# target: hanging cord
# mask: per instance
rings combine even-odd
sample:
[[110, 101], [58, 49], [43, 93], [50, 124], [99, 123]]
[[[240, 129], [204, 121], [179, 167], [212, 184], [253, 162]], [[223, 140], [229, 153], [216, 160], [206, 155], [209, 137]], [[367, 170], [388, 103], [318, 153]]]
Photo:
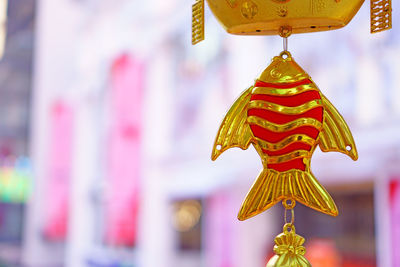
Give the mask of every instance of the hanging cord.
[[288, 51], [288, 37], [284, 37], [283, 40], [283, 49], [285, 52]]

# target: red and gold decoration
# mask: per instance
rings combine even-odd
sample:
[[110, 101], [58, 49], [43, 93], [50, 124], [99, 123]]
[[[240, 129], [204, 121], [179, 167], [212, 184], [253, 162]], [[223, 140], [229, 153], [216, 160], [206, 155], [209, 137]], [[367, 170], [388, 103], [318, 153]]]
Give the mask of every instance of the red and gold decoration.
[[270, 65], [263, 72], [253, 85], [243, 93], [230, 109], [220, 127], [213, 150], [212, 159], [214, 160], [224, 151], [232, 147], [239, 147], [246, 150], [251, 143], [260, 155], [263, 165], [263, 169], [254, 183], [243, 204], [238, 216], [240, 220], [244, 220], [260, 213], [279, 202], [288, 200], [297, 201], [316, 210], [334, 216], [338, 215], [338, 211], [334, 202], [328, 193], [320, 184], [310, 170], [310, 161], [315, 148], [319, 145], [322, 151], [337, 151], [346, 154], [356, 161], [357, 153], [353, 138], [347, 125], [339, 113], [313, 82], [308, 74], [303, 71], [288, 52], [284, 51], [280, 56], [275, 57]]
[[[222, 122], [215, 141], [212, 153], [213, 160], [230, 148], [237, 147], [246, 150], [251, 144], [260, 156], [263, 168], [248, 193], [239, 212], [238, 219], [245, 220], [256, 215], [281, 202], [285, 209], [285, 223], [282, 233], [275, 238], [274, 256], [268, 262], [267, 267], [280, 266], [311, 266], [305, 257], [304, 238], [296, 234], [294, 223], [294, 208], [297, 202], [323, 213], [336, 217], [339, 212], [331, 196], [311, 172], [310, 163], [313, 153], [318, 145], [323, 152], [341, 152], [354, 160], [358, 159], [357, 149], [350, 130], [344, 119], [333, 105], [323, 94], [311, 78], [296, 62], [287, 48], [287, 39], [291, 34], [323, 31], [336, 29], [346, 26], [362, 6], [364, 0], [345, 1], [341, 0], [314, 0], [302, 1], [280, 0], [207, 0], [211, 10], [228, 33], [243, 35], [280, 35], [283, 39], [283, 52], [273, 58], [270, 64], [249, 88], [244, 91], [231, 107]], [[371, 34], [391, 28], [391, 0], [371, 0]], [[196, 0], [193, 9], [192, 43], [195, 44], [204, 39], [204, 0]], [[287, 215], [290, 211], [290, 221]]]

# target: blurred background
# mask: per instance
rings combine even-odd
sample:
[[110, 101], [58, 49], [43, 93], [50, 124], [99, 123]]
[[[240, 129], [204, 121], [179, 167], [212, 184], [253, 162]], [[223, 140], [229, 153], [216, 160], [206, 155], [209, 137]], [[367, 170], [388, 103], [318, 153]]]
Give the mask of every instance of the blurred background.
[[[283, 211], [279, 206], [242, 223], [235, 219], [242, 200], [262, 166], [255, 149], [226, 151], [215, 163], [210, 160], [212, 145], [221, 120], [232, 103], [282, 49], [282, 40], [277, 37], [253, 37], [233, 36], [226, 34], [206, 7], [206, 40], [195, 46], [191, 45], [191, 1], [79, 0], [10, 0], [6, 6], [2, 0], [0, 13], [7, 14], [5, 51], [0, 66], [0, 266], [67, 267], [99, 266], [106, 267], [262, 267], [272, 255], [273, 238], [282, 231]], [[359, 159], [356, 163], [340, 153], [322, 153], [318, 148], [312, 160], [312, 171], [335, 199], [341, 215], [332, 218], [299, 205], [295, 208], [297, 233], [306, 237], [307, 257], [315, 267], [373, 267], [400, 267], [400, 38], [399, 1], [393, 1], [393, 30], [369, 35], [369, 3], [365, 4], [349, 26], [337, 31], [297, 35], [289, 37], [289, 51], [343, 115], [351, 128], [359, 151]]]

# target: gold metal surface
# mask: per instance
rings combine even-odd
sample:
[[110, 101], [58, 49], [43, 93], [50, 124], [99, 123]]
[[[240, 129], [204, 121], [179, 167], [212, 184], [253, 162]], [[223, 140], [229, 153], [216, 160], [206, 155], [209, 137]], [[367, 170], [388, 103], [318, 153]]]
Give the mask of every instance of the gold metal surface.
[[[278, 35], [281, 27], [291, 28], [293, 33], [301, 33], [323, 31], [337, 29], [347, 25], [358, 11], [365, 0], [340, 1], [328, 0], [310, 0], [296, 1], [292, 0], [286, 1], [256, 0], [240, 0], [236, 1], [218, 0], [207, 0], [210, 8], [219, 21], [228, 32], [233, 34], [250, 35]], [[231, 4], [235, 1], [235, 5]]]
[[254, 216], [264, 211], [285, 199], [293, 199], [311, 208], [329, 215], [336, 216], [338, 215], [338, 210], [333, 200], [329, 194], [324, 188], [316, 179], [310, 171], [291, 170], [284, 172], [280, 172], [270, 169], [264, 168], [259, 175], [246, 197], [239, 212], [238, 219], [241, 220], [245, 220]]
[[[221, 153], [232, 147], [239, 147], [245, 150], [252, 144], [262, 159], [263, 169], [251, 188], [243, 203], [238, 216], [239, 220], [245, 220], [266, 210], [280, 201], [291, 200], [297, 201], [318, 211], [334, 216], [338, 214], [337, 207], [328, 192], [319, 183], [311, 172], [310, 167], [310, 158], [318, 144], [323, 152], [336, 151], [346, 154], [354, 160], [358, 157], [356, 147], [350, 131], [343, 118], [312, 81], [308, 74], [294, 61], [289, 52], [285, 52], [278, 56], [273, 58], [272, 62], [263, 72], [257, 80], [271, 84], [271, 87], [249, 87], [235, 102], [226, 115], [217, 134], [212, 153], [212, 159], [216, 160]], [[271, 123], [267, 118], [261, 119], [248, 114], [248, 110], [256, 107], [260, 110], [267, 109], [285, 116], [302, 116], [306, 110], [310, 109], [311, 102], [313, 107], [322, 107], [321, 115], [323, 118], [322, 122], [307, 117], [294, 119], [288, 123]], [[320, 99], [309, 101], [304, 104], [289, 107], [265, 102], [251, 98], [253, 94], [265, 93], [283, 97], [299, 95], [308, 91], [318, 91]], [[285, 131], [296, 129], [303, 126], [310, 126], [320, 133], [315, 139], [305, 134], [293, 133], [273, 143], [255, 137], [251, 129], [252, 125], [278, 133]], [[300, 157], [305, 166], [305, 171], [294, 167], [286, 171], [277, 171], [268, 167], [269, 164], [284, 163]], [[264, 150], [275, 151], [286, 147], [295, 142], [310, 145], [310, 151], [301, 149], [294, 150], [273, 156], [268, 156]], [[286, 85], [290, 83], [294, 84], [294, 88]], [[287, 88], [272, 88], [282, 86]], [[305, 85], [303, 80], [310, 84]]]
[[[279, 27], [279, 34], [283, 39], [284, 37], [287, 41], [287, 39], [292, 33], [292, 27], [287, 25], [286, 25]], [[285, 51], [288, 49], [284, 49]]]
[[303, 92], [313, 90], [318, 91], [318, 89], [312, 86], [308, 85], [303, 85], [295, 88], [283, 89], [274, 88], [266, 87], [254, 87], [252, 94], [265, 94], [283, 96], [289, 96], [299, 94]]
[[260, 147], [264, 149], [274, 151], [279, 150], [289, 145], [294, 142], [301, 142], [309, 145], [313, 145], [315, 144], [315, 140], [304, 134], [294, 134], [276, 143], [271, 143], [255, 137], [254, 138], [257, 142]]
[[194, 45], [198, 43], [203, 40], [204, 40], [204, 0], [196, 0], [196, 3], [192, 5], [192, 45]]
[[347, 155], [354, 160], [358, 160], [358, 155], [351, 132], [343, 118], [336, 109], [329, 101], [325, 96], [321, 94], [322, 99], [324, 104], [324, 124], [318, 140], [320, 148], [323, 152], [335, 151], [343, 153]]
[[371, 33], [374, 33], [390, 29], [392, 28], [392, 13], [391, 0], [371, 0], [370, 6], [371, 20]]
[[231, 8], [235, 8], [237, 5], [239, 1], [240, 0], [226, 0], [228, 4], [229, 4]]
[[302, 114], [303, 113], [309, 110], [322, 105], [322, 101], [320, 100], [313, 100], [299, 106], [293, 107], [289, 107], [260, 100], [256, 100], [249, 103], [249, 108], [258, 108], [263, 109], [284, 113], [290, 115], [298, 114], [300, 110]]
[[250, 87], [237, 99], [228, 112], [229, 116], [226, 115], [221, 125], [215, 142], [213, 151], [212, 156], [212, 160], [216, 160], [218, 156], [228, 149], [232, 147], [239, 147], [244, 150], [248, 148], [251, 142], [254, 138], [252, 134], [249, 126], [246, 121], [247, 117], [247, 105], [250, 100], [251, 94], [253, 87]]
[[[266, 121], [258, 117], [254, 116], [249, 116], [247, 120], [249, 124], [254, 124], [272, 131], [277, 132], [283, 132], [294, 129], [298, 127], [306, 125], [313, 126], [316, 128], [321, 128], [322, 126], [321, 122], [315, 119], [311, 118], [300, 118], [287, 123], [282, 124], [278, 124]], [[289, 113], [287, 112], [287, 114], [291, 114]]]
[[252, 19], [257, 15], [258, 11], [258, 6], [252, 1], [244, 1], [241, 7], [241, 13], [244, 18], [252, 20], [250, 19]]
[[[274, 57], [272, 61], [268, 67], [260, 74], [259, 80], [268, 83], [287, 83], [296, 82], [310, 78], [308, 74], [304, 72], [304, 71], [297, 63], [291, 64], [292, 60], [291, 54], [287, 51], [282, 51], [279, 56]], [[300, 86], [287, 91], [299, 91], [302, 86]], [[320, 90], [314, 86], [314, 90]]]
[[[242, 35], [279, 35], [282, 37], [287, 37], [293, 33], [303, 33], [324, 31], [338, 29], [347, 25], [357, 13], [365, 0], [353, 0], [349, 1], [333, 0], [305, 0], [301, 1], [287, 0], [207, 0], [210, 8], [217, 19], [228, 33]], [[371, 34], [392, 28], [392, 13], [391, 0], [371, 0]], [[199, 9], [200, 19], [193, 15], [192, 33], [194, 37], [192, 39], [192, 45], [204, 39], [204, 7], [203, 0], [196, 0], [197, 2], [193, 7], [193, 14], [197, 13]]]
[[311, 265], [308, 261], [304, 256], [306, 251], [305, 247], [303, 246], [305, 239], [299, 235], [296, 234], [295, 230], [295, 226], [291, 223], [286, 223], [283, 228], [283, 233], [279, 234], [275, 239], [274, 253], [275, 251], [276, 255], [271, 258], [267, 263], [266, 267], [311, 267]]
[[288, 153], [283, 155], [277, 156], [269, 156], [267, 159], [267, 163], [273, 164], [277, 163], [286, 162], [290, 160], [302, 157], [306, 157], [310, 156], [310, 152], [306, 150], [296, 150], [296, 151]]

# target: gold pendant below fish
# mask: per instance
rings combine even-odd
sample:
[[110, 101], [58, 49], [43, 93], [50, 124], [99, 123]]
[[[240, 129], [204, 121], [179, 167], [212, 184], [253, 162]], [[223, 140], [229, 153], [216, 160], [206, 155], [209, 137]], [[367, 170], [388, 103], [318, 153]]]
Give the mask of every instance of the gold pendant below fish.
[[303, 245], [305, 239], [299, 235], [296, 234], [294, 225], [291, 223], [286, 223], [283, 228], [283, 233], [279, 234], [275, 239], [274, 253], [275, 251], [276, 255], [271, 258], [267, 263], [266, 267], [312, 267], [308, 260], [304, 256], [306, 251]]

